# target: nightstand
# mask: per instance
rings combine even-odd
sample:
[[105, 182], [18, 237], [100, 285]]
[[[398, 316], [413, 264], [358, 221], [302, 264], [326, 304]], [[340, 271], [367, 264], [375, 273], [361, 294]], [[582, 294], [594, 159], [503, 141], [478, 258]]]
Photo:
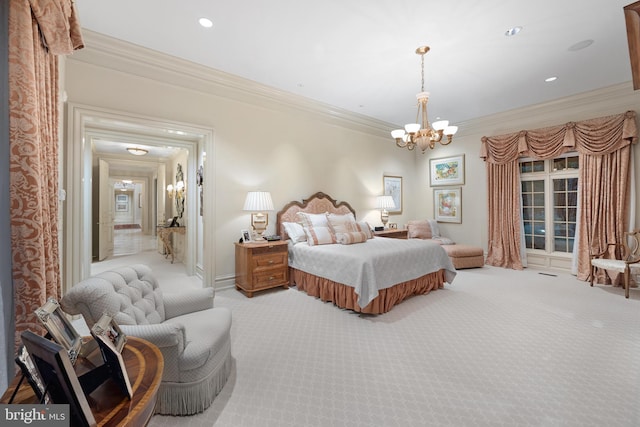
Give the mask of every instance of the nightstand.
[[407, 239], [408, 232], [407, 229], [385, 229], [387, 230], [378, 231], [374, 231], [375, 236], [394, 238], [403, 239]]
[[282, 286], [287, 289], [289, 284], [288, 271], [288, 243], [284, 241], [235, 243], [235, 259], [236, 289], [243, 291], [250, 299], [254, 292]]

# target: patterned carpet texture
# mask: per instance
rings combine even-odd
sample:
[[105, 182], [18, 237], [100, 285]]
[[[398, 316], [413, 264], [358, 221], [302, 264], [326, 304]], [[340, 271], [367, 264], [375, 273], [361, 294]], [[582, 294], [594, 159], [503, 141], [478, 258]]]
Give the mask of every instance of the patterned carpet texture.
[[640, 290], [633, 289], [629, 300], [624, 299], [622, 289], [603, 286], [592, 287], [568, 274], [542, 275], [534, 270], [517, 271], [486, 267], [460, 271], [453, 284], [424, 296], [413, 297], [382, 316], [360, 315], [320, 301], [293, 288], [262, 292], [249, 299], [232, 288], [216, 292], [216, 305], [229, 307], [233, 311], [232, 352], [236, 362], [230, 379], [209, 410], [191, 417], [153, 416], [149, 426], [296, 426], [401, 426], [640, 426]]

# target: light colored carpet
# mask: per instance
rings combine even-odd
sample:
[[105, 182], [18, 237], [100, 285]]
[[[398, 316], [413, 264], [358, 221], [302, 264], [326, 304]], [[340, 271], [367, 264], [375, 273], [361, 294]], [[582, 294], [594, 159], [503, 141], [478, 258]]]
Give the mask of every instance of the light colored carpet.
[[[486, 267], [460, 271], [453, 284], [424, 296], [413, 297], [382, 316], [361, 315], [334, 307], [295, 289], [262, 292], [249, 299], [232, 288], [216, 292], [216, 305], [229, 307], [233, 311], [232, 348], [235, 364], [230, 380], [208, 410], [201, 414], [187, 417], [153, 416], [149, 426], [417, 426], [640, 426], [640, 290], [633, 289], [629, 301], [624, 298], [622, 289], [600, 286], [593, 288], [569, 275], [545, 276], [534, 270], [516, 271]], [[165, 276], [159, 276], [162, 286], [172, 287]]]

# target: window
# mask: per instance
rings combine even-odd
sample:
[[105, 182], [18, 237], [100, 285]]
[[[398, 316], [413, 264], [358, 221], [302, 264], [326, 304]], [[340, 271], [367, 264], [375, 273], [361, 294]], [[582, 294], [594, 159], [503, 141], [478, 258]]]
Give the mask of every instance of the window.
[[527, 249], [549, 252], [572, 253], [576, 228], [577, 212], [578, 168], [578, 156], [570, 155], [550, 160], [536, 160], [524, 159], [520, 161], [521, 182], [524, 234]]

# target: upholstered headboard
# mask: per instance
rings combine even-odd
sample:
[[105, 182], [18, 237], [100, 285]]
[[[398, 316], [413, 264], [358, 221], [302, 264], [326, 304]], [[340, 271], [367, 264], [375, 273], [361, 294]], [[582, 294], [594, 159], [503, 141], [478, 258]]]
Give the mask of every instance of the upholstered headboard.
[[345, 201], [339, 203], [328, 195], [322, 192], [317, 192], [307, 199], [303, 199], [303, 202], [296, 201], [292, 201], [287, 204], [277, 213], [276, 234], [280, 235], [284, 241], [288, 239], [282, 223], [285, 222], [298, 222], [297, 212], [318, 213], [324, 213], [326, 212], [340, 214], [346, 214], [350, 212], [355, 216], [355, 210]]

